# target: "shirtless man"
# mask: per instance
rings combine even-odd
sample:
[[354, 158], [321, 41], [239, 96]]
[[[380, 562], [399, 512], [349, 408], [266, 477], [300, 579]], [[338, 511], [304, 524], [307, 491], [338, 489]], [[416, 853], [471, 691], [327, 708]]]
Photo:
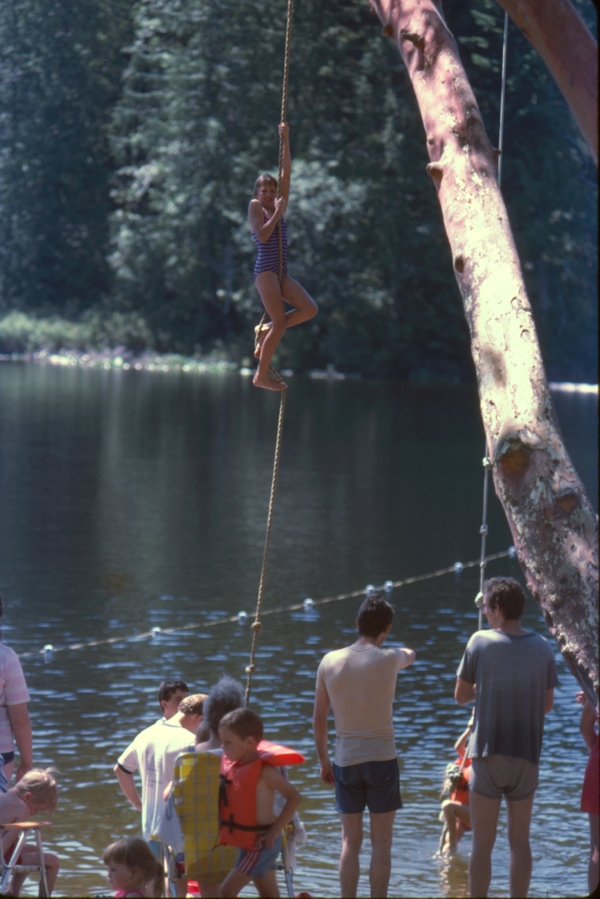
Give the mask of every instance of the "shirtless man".
[[[381, 648], [392, 627], [393, 609], [380, 592], [366, 598], [359, 609], [356, 624], [359, 636], [353, 645], [326, 654], [318, 669], [313, 719], [314, 737], [319, 758], [321, 779], [328, 785], [335, 785], [336, 809], [340, 813], [342, 828], [342, 847], [339, 870], [342, 897], [356, 897], [360, 872], [359, 857], [363, 835], [363, 811], [369, 808], [371, 846], [370, 881], [371, 897], [387, 897], [391, 863], [392, 828], [397, 808], [402, 808], [392, 714], [398, 671], [414, 663], [415, 651], [405, 648]], [[328, 755], [328, 715], [332, 707], [337, 735], [333, 766]]]

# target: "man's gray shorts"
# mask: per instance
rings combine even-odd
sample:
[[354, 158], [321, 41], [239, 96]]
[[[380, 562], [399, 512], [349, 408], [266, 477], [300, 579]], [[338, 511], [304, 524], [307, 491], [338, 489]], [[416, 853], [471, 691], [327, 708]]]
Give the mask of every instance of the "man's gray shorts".
[[534, 794], [538, 786], [539, 766], [531, 761], [504, 755], [491, 755], [474, 759], [473, 757], [469, 789], [486, 798], [493, 799], [501, 799], [504, 795], [508, 801], [519, 801], [527, 799]]

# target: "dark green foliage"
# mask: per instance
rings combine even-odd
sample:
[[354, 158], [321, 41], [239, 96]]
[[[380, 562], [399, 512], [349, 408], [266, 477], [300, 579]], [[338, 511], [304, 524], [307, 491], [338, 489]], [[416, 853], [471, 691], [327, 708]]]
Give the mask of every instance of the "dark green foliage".
[[[187, 353], [225, 347], [237, 359], [248, 355], [261, 304], [252, 282], [254, 252], [245, 215], [252, 185], [261, 170], [276, 171], [286, 2], [257, 0], [106, 0], [57, 3], [50, 0], [8, 0], [0, 9], [0, 38], [4, 38], [2, 125], [6, 148], [0, 159], [0, 198], [4, 249], [0, 264], [0, 305], [71, 315], [86, 307], [134, 317], [157, 349]], [[329, 365], [370, 376], [453, 381], [472, 378], [468, 337], [435, 191], [425, 171], [427, 160], [422, 124], [409, 80], [393, 43], [383, 38], [365, 0], [298, 0], [294, 19], [288, 112], [294, 162], [289, 217], [291, 271], [318, 301], [320, 315], [284, 336], [276, 363], [298, 370]], [[539, 58], [513, 26], [510, 39], [503, 183], [518, 246], [522, 258], [550, 377], [590, 380], [595, 377], [596, 177], [566, 106]], [[449, 0], [444, 4], [493, 142], [497, 135], [503, 12], [494, 0]]]
[[19, 307], [47, 311], [57, 308], [74, 313], [98, 300], [108, 286], [109, 268], [107, 264], [109, 199], [108, 190], [111, 162], [108, 151], [107, 130], [111, 109], [117, 98], [122, 64], [121, 48], [127, 40], [130, 26], [126, 6], [121, 0], [94, 0], [93, 4], [74, 0], [8, 0], [0, 5], [0, 37], [2, 60], [0, 71], [0, 114], [2, 151], [0, 161], [0, 309]]

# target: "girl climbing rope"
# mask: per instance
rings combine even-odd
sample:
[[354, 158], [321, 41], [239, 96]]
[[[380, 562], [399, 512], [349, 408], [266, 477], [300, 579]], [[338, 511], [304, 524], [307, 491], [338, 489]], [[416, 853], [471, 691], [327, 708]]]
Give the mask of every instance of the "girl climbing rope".
[[[271, 321], [264, 321], [256, 327], [255, 355], [259, 360], [257, 370], [253, 379], [255, 386], [277, 391], [283, 390], [287, 386], [283, 380], [272, 376], [270, 368], [271, 359], [286, 329], [297, 325], [314, 317], [317, 312], [316, 304], [303, 287], [287, 273], [287, 233], [284, 215], [288, 204], [291, 170], [291, 157], [289, 141], [289, 127], [285, 122], [278, 126], [282, 148], [279, 184], [275, 177], [267, 173], [260, 176], [255, 183], [254, 198], [250, 201], [248, 215], [253, 238], [258, 250], [254, 273], [255, 284], [265, 309]], [[286, 312], [285, 302], [294, 308]]]

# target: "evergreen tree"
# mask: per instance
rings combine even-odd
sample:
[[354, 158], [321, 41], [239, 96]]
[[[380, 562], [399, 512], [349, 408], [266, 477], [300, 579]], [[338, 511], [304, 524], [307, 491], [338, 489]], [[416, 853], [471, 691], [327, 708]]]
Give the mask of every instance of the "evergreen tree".
[[122, 0], [95, 0], [94, 4], [65, 0], [8, 0], [0, 5], [0, 41], [2, 45], [2, 65], [0, 69], [0, 121], [2, 152], [0, 156], [0, 308], [23, 307], [40, 311], [58, 309], [76, 312], [98, 300], [109, 284], [109, 270], [106, 262], [109, 206], [108, 182], [111, 164], [106, 136], [110, 108], [116, 99], [121, 69], [120, 52], [129, 32], [129, 6]]

